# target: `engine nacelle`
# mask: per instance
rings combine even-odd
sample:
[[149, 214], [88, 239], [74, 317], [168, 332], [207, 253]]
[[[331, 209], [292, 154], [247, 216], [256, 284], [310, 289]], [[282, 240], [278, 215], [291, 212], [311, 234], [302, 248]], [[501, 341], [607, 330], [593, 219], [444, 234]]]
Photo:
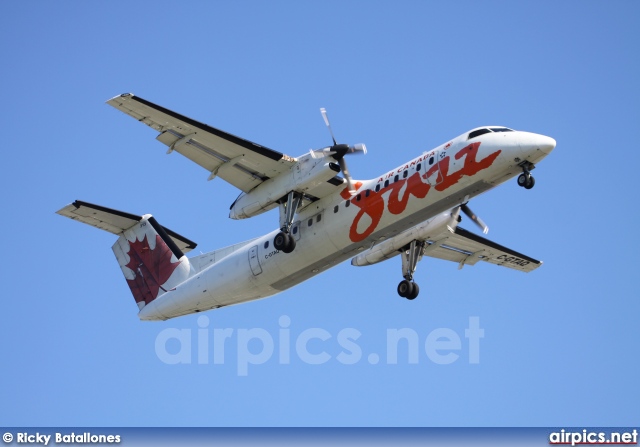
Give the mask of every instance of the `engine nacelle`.
[[351, 264], [355, 266], [366, 266], [375, 264], [391, 258], [399, 254], [402, 248], [414, 240], [425, 240], [438, 237], [454, 231], [458, 224], [457, 217], [457, 213], [445, 212], [415, 226], [360, 253], [351, 260]]
[[243, 219], [255, 216], [272, 209], [278, 206], [278, 201], [292, 191], [303, 193], [313, 189], [334, 177], [341, 171], [337, 163], [330, 161], [329, 157], [314, 158], [309, 154], [299, 158], [297, 163], [287, 171], [262, 183], [248, 193], [241, 194], [231, 207], [229, 217], [233, 219]]

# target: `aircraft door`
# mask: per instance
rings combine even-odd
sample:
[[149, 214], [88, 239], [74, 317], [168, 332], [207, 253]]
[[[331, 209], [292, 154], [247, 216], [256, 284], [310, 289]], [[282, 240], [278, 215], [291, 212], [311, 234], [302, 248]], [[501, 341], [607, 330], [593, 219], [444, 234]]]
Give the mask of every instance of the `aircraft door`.
[[431, 186], [435, 186], [441, 183], [444, 179], [440, 167], [440, 163], [441, 159], [445, 157], [445, 152], [441, 150], [435, 150], [432, 154], [425, 158], [424, 163], [427, 176], [427, 181]]
[[259, 261], [258, 252], [258, 246], [256, 245], [249, 250], [249, 262], [251, 270], [254, 276], [256, 276], [262, 273], [262, 269]]

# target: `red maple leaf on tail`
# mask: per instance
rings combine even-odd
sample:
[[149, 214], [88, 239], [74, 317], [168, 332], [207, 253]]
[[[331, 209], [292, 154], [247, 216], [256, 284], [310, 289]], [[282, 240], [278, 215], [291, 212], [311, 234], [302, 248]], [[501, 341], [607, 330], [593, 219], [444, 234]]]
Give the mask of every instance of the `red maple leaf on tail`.
[[156, 235], [156, 240], [155, 249], [150, 249], [146, 233], [142, 241], [129, 242], [130, 248], [128, 253], [130, 260], [126, 266], [134, 272], [135, 276], [133, 280], [126, 279], [128, 284], [136, 301], [147, 304], [154, 300], [158, 295], [159, 290], [162, 284], [166, 282], [180, 263], [179, 262], [171, 263], [172, 252], [159, 235]]

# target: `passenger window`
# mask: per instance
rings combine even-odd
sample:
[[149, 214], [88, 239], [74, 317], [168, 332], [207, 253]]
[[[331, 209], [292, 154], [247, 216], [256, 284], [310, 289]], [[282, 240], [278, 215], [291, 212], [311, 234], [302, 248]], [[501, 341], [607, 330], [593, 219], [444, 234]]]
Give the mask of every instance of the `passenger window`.
[[418, 163], [416, 167], [416, 171], [420, 171], [421, 169], [421, 163]]
[[430, 157], [429, 161], [429, 165], [432, 165], [434, 161], [434, 157], [432, 157], [434, 156]]
[[408, 170], [405, 170], [403, 173], [403, 178], [406, 178], [408, 174]]
[[269, 241], [266, 241], [264, 244], [264, 248], [267, 249], [269, 246]]
[[377, 192], [379, 192], [380, 188], [380, 184], [377, 184], [375, 190]]
[[389, 180], [385, 180], [384, 187], [385, 185], [385, 188], [389, 186]]
[[395, 175], [394, 180], [394, 182], [397, 182], [399, 179], [399, 175]]
[[350, 201], [347, 200], [345, 203], [345, 207], [349, 207], [350, 205]]
[[321, 217], [322, 217], [320, 213], [318, 216], [317, 214], [316, 221], [316, 222], [320, 222], [321, 221]]
[[339, 209], [339, 207], [337, 204], [334, 208], [334, 213], [337, 213]]
[[296, 227], [293, 227], [292, 232], [294, 235], [297, 234], [298, 230], [298, 226], [294, 226]]
[[308, 226], [311, 226], [313, 222], [313, 219], [309, 219], [308, 222]]
[[356, 196], [356, 200], [359, 201], [361, 200], [361, 194], [359, 194]]
[[369, 197], [370, 193], [370, 191], [368, 188], [365, 192], [365, 197]]

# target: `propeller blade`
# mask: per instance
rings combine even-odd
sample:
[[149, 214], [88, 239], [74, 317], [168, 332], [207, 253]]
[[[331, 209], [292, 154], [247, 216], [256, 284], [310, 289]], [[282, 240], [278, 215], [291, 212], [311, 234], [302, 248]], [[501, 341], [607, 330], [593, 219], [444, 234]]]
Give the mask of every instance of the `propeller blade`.
[[362, 143], [359, 143], [352, 146], [349, 146], [349, 150], [345, 153], [350, 154], [360, 154], [364, 155], [368, 152], [367, 151], [366, 145]]
[[325, 123], [331, 135], [334, 145], [337, 145], [337, 142], [332, 131], [325, 108], [320, 108], [320, 111], [323, 117]]
[[367, 150], [365, 145], [361, 143], [351, 146], [344, 144], [340, 144], [325, 148], [316, 150], [310, 150], [311, 156], [314, 158], [321, 158], [327, 156], [333, 156], [336, 160], [346, 155], [353, 154], [361, 154], [363, 155], [367, 153]]
[[351, 176], [348, 169], [346, 162], [343, 157], [338, 160], [338, 163], [342, 173], [347, 182], [349, 191], [353, 196], [356, 192], [356, 190]]
[[336, 152], [332, 150], [332, 147], [327, 147], [329, 148], [325, 148], [316, 150], [310, 150], [310, 155], [311, 153], [312, 158], [316, 159], [321, 158], [328, 156], [334, 155]]
[[460, 206], [460, 209], [482, 230], [484, 234], [487, 234], [489, 230], [488, 226], [466, 205], [468, 204], [464, 204]]

